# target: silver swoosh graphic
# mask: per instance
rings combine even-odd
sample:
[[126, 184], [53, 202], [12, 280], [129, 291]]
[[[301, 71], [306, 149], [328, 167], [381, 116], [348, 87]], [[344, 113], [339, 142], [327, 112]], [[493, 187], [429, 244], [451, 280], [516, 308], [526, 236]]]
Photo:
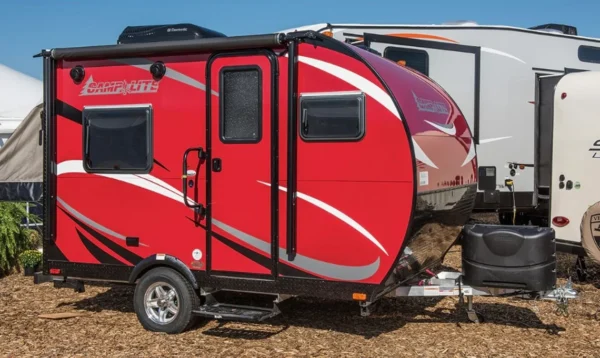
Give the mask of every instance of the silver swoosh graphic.
[[[380, 259], [379, 257], [371, 264], [364, 266], [346, 266], [329, 263], [297, 254], [293, 262], [286, 260], [286, 252], [284, 248], [279, 248], [279, 252], [280, 260], [301, 268], [307, 271], [331, 278], [336, 279], [350, 281], [355, 280], [357, 281], [367, 279], [376, 273], [380, 264]], [[211, 219], [213, 224], [229, 234], [233, 236], [268, 255], [271, 255], [271, 247], [270, 243], [266, 242], [234, 228], [215, 219]]]
[[[114, 231], [99, 224], [85, 216], [73, 208], [65, 202], [59, 197], [57, 197], [57, 201], [71, 214], [83, 222], [99, 231], [101, 231], [116, 238], [124, 241], [126, 240], [126, 236], [118, 233]], [[139, 245], [147, 247], [149, 246], [140, 242], [139, 241]]]
[[[166, 77], [190, 86], [201, 90], [206, 91], [206, 85], [184, 74], [167, 67], [167, 72], [166, 70], [165, 77]], [[149, 71], [150, 67], [154, 62], [143, 58], [133, 58], [129, 59], [114, 59], [113, 61], [129, 65], [135, 67], [143, 69]], [[212, 95], [219, 96], [219, 93], [213, 90], [211, 90]]]
[[448, 124], [441, 124], [425, 120], [425, 122], [426, 122], [437, 129], [449, 135], [454, 136], [456, 135], [456, 129], [454, 125], [454, 123]]
[[[292, 263], [285, 259], [286, 255], [285, 249], [279, 248], [280, 260], [291, 264], [304, 270], [329, 278], [348, 281], [367, 279], [376, 273], [380, 265], [379, 257], [372, 263], [365, 266], [348, 266], [338, 265], [318, 260], [302, 255], [297, 255]], [[183, 204], [183, 193], [175, 188], [157, 178], [150, 175], [144, 175], [144, 180], [135, 176], [102, 174], [101, 176], [120, 181], [160, 195]], [[270, 244], [212, 218], [212, 223], [224, 231], [270, 256], [271, 250]], [[56, 199], [76, 217], [94, 228], [125, 241], [125, 236], [115, 232], [89, 219], [66, 204], [60, 198]], [[72, 173], [84, 173], [81, 160], [72, 160], [58, 163], [57, 175]]]

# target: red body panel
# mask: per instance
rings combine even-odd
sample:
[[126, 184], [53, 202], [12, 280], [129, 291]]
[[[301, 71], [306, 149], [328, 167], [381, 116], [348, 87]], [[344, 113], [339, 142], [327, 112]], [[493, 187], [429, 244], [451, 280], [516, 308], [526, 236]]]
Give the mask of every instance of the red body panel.
[[[350, 46], [344, 51], [302, 43], [298, 49], [298, 95], [311, 92], [362, 91], [366, 96], [366, 134], [361, 140], [353, 142], [307, 142], [297, 138], [297, 257], [289, 262], [286, 254], [286, 205], [288, 153], [288, 57], [277, 56], [277, 68], [273, 69], [268, 57], [259, 54], [234, 57], [220, 57], [210, 62], [210, 74], [205, 73], [209, 56], [194, 55], [115, 61], [61, 62], [57, 72], [57, 99], [80, 111], [87, 105], [126, 105], [151, 103], [154, 112], [153, 143], [155, 163], [149, 175], [114, 174], [102, 175], [85, 173], [82, 166], [82, 128], [77, 116], [60, 115], [56, 118], [59, 214], [57, 220], [57, 246], [71, 262], [133, 265], [152, 254], [163, 253], [176, 257], [191, 269], [221, 274], [234, 273], [260, 277], [271, 275], [276, 265], [279, 276], [307, 277], [379, 285], [388, 277], [411, 233], [417, 192], [452, 189], [476, 181], [475, 158], [463, 165], [471, 144], [471, 137], [463, 117], [453, 101], [434, 83], [391, 62]], [[256, 143], [228, 144], [220, 141], [220, 70], [226, 66], [258, 66], [261, 70], [262, 121], [261, 140]], [[188, 190], [189, 198], [208, 207], [211, 220], [195, 220], [194, 212], [183, 204], [181, 169], [183, 152], [190, 147], [206, 147], [212, 159], [222, 159], [222, 169], [207, 176], [208, 161], [200, 163], [191, 156], [187, 166], [200, 169]], [[446, 114], [419, 111], [412, 92], [422, 98], [444, 103], [450, 111]], [[168, 67], [167, 75], [158, 82], [152, 80], [148, 67], [155, 60], [162, 60]], [[87, 76], [81, 84], [73, 83], [68, 72], [74, 65], [84, 65]], [[99, 94], [98, 89], [120, 87], [119, 81], [137, 81], [130, 91]], [[277, 200], [272, 195], [272, 151], [277, 148]], [[211, 90], [210, 143], [206, 137], [206, 85]], [[416, 166], [412, 147], [415, 141], [437, 167], [427, 167], [418, 153]], [[443, 124], [454, 123], [457, 135], [443, 134], [424, 120]], [[277, 117], [272, 119], [271, 80], [276, 73]], [[419, 172], [428, 171], [428, 184], [415, 183], [421, 176], [413, 171], [418, 164]], [[140, 247], [127, 246], [125, 237], [139, 237]], [[277, 220], [278, 238], [273, 236], [273, 220]], [[278, 126], [277, 137], [271, 136], [273, 124]], [[136, 94], [139, 85], [151, 90]], [[207, 224], [213, 234], [207, 243]], [[274, 218], [272, 205], [277, 205], [278, 216]], [[207, 179], [211, 201], [207, 202]], [[276, 252], [277, 266], [271, 250]]]
[[[419, 181], [418, 192], [445, 189], [463, 185], [472, 184], [477, 181], [477, 164], [472, 136], [466, 121], [456, 104], [444, 90], [435, 84], [428, 78], [417, 72], [370, 53], [366, 53], [365, 58], [382, 77], [383, 81], [387, 84], [400, 106], [413, 138], [424, 154], [424, 159], [417, 155], [418, 176], [420, 180], [426, 172], [427, 183]], [[404, 76], [402, 81], [396, 80], [399, 71], [410, 73], [410, 76]], [[430, 162], [423, 161], [428, 158]]]

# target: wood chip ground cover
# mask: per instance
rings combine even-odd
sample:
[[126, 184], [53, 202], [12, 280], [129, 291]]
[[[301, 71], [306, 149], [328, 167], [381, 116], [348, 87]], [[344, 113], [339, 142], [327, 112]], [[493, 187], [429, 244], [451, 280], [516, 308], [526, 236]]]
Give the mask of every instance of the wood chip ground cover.
[[[18, 357], [27, 356], [137, 357], [141, 356], [258, 357], [264, 356], [357, 357], [411, 356], [430, 357], [530, 357], [540, 356], [559, 357], [600, 357], [600, 267], [587, 262], [591, 277], [584, 283], [577, 283], [573, 256], [560, 255], [560, 284], [571, 275], [581, 296], [570, 304], [568, 318], [557, 314], [554, 302], [530, 301], [511, 298], [475, 298], [475, 307], [487, 320], [480, 324], [469, 323], [462, 308], [456, 308], [456, 298], [432, 298], [386, 299], [382, 301], [376, 313], [369, 317], [361, 317], [356, 303], [303, 299], [291, 299], [282, 305], [283, 314], [263, 324], [203, 321], [190, 331], [179, 335], [169, 335], [146, 332], [139, 324], [132, 307], [133, 289], [126, 286], [86, 287], [86, 293], [76, 293], [70, 289], [54, 289], [51, 284], [33, 285], [32, 278], [17, 274], [0, 279], [0, 356]], [[460, 264], [460, 248], [453, 247], [444, 262], [445, 266], [458, 268]], [[81, 316], [56, 320], [39, 318], [43, 314], [62, 313], [85, 313]]]

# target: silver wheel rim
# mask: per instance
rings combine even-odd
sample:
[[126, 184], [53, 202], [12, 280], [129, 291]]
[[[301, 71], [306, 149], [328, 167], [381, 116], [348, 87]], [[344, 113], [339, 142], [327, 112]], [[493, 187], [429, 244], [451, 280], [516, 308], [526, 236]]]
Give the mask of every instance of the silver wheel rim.
[[180, 305], [179, 295], [173, 286], [164, 282], [156, 282], [147, 288], [144, 298], [145, 311], [149, 319], [153, 322], [162, 325], [170, 324], [178, 316]]

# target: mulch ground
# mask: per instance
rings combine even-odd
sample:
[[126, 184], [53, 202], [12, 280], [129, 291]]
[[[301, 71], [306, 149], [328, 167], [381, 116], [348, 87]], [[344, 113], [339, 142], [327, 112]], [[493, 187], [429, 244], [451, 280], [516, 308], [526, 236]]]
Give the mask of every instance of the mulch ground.
[[[16, 274], [0, 279], [0, 355], [12, 357], [31, 356], [139, 357], [152, 356], [254, 357], [267, 356], [336, 356], [377, 357], [381, 356], [466, 357], [596, 357], [600, 356], [600, 267], [588, 263], [589, 279], [583, 283], [578, 283], [574, 268], [575, 256], [560, 255], [560, 284], [570, 275], [581, 297], [569, 304], [569, 317], [556, 314], [556, 303], [512, 298], [492, 298], [476, 297], [474, 308], [486, 318], [482, 324], [469, 323], [463, 308], [456, 308], [457, 298], [438, 298], [384, 299], [376, 313], [369, 317], [361, 317], [356, 303], [301, 299], [291, 299], [281, 304], [282, 314], [263, 324], [252, 324], [204, 320], [191, 331], [178, 335], [169, 335], [147, 332], [141, 328], [132, 307], [133, 289], [125, 286], [86, 287], [86, 293], [76, 293], [70, 289], [54, 289], [51, 284], [33, 285], [32, 278]], [[444, 262], [445, 266], [458, 268], [460, 264], [460, 248], [453, 247]], [[83, 316], [60, 320], [42, 319], [38, 315], [75, 311]]]

